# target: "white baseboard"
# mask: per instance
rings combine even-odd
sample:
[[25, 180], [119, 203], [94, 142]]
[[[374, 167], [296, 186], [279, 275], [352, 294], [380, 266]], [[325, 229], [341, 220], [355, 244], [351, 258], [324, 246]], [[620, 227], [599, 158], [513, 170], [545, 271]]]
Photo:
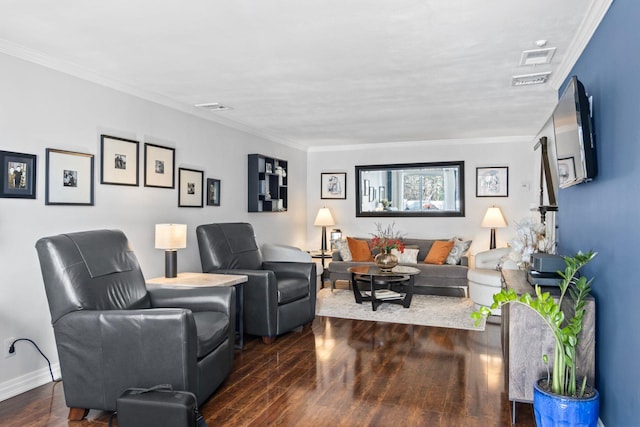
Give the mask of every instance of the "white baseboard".
[[[0, 384], [0, 402], [40, 386], [51, 382], [51, 377], [48, 367], [46, 367], [41, 369], [4, 382]], [[51, 365], [54, 377], [57, 379], [61, 377], [59, 364], [56, 363]]]

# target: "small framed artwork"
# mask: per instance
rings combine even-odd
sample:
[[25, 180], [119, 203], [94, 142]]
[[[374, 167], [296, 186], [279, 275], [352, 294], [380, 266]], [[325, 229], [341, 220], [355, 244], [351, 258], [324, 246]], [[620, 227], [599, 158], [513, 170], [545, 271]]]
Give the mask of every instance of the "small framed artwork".
[[321, 199], [346, 199], [346, 173], [338, 172], [330, 172], [326, 173], [321, 173]]
[[116, 185], [139, 186], [139, 142], [132, 140], [105, 135], [101, 135], [101, 165], [100, 184], [107, 184]]
[[368, 193], [369, 195], [369, 202], [374, 202], [376, 199], [376, 189], [373, 187], [369, 187]]
[[48, 148], [46, 150], [46, 172], [45, 205], [81, 205], [94, 206], [94, 155]]
[[178, 207], [203, 207], [203, 187], [204, 175], [203, 171], [184, 168], [179, 168], [179, 194]]
[[0, 172], [2, 177], [0, 180], [1, 184], [0, 197], [5, 198], [19, 198], [36, 199], [36, 174], [37, 170], [36, 159], [35, 155], [4, 151], [0, 151]]
[[220, 189], [221, 181], [217, 179], [213, 179], [207, 178], [207, 205], [212, 206], [220, 206]]
[[558, 168], [558, 173], [559, 185], [563, 185], [576, 179], [575, 161], [573, 156], [565, 158], [560, 158], [557, 160]]
[[144, 183], [144, 187], [175, 188], [175, 176], [174, 172], [175, 156], [175, 149], [173, 148], [147, 143], [145, 143]]
[[508, 167], [476, 167], [476, 197], [508, 197]]

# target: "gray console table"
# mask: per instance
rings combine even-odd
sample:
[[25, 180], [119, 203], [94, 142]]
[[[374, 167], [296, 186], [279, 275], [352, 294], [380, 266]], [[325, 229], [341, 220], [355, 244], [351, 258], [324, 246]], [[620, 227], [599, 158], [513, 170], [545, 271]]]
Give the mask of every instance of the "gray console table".
[[[533, 383], [539, 379], [547, 376], [547, 369], [542, 360], [542, 354], [548, 354], [550, 364], [553, 358], [554, 341], [551, 332], [537, 313], [525, 306], [518, 304], [507, 304], [502, 309], [502, 345], [509, 399], [512, 403], [512, 421], [515, 425], [516, 414], [515, 407], [516, 402], [533, 403]], [[590, 385], [595, 385], [595, 300], [590, 296], [586, 303], [586, 311], [583, 323], [583, 328], [579, 336], [578, 359], [581, 365], [577, 367], [579, 379], [586, 374]], [[514, 290], [519, 296], [525, 293], [535, 295], [535, 288], [528, 283], [525, 270], [502, 270], [503, 287]], [[554, 297], [559, 296], [559, 287], [543, 287], [543, 291], [548, 291]]]

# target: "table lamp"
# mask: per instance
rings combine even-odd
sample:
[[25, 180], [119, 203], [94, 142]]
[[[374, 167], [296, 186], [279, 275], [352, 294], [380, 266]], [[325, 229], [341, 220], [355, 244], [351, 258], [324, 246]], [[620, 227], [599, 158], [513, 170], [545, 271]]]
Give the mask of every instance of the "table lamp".
[[327, 250], [326, 227], [336, 225], [329, 209], [324, 207], [319, 210], [314, 222], [314, 226], [322, 226], [321, 248], [322, 254]]
[[177, 249], [186, 248], [187, 226], [186, 224], [156, 224], [155, 229], [155, 249], [165, 249], [165, 277], [170, 278], [177, 277]]
[[493, 206], [488, 208], [486, 213], [481, 223], [481, 227], [486, 228], [491, 228], [490, 241], [490, 249], [496, 249], [496, 239], [495, 232], [496, 228], [503, 228], [507, 226], [506, 221], [499, 207]]

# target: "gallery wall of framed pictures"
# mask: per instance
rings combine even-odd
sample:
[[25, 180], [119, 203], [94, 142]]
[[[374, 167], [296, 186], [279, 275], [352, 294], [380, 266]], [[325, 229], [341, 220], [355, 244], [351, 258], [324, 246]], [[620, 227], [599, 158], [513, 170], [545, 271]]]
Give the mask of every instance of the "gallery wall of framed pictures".
[[[85, 153], [53, 148], [45, 148], [45, 205], [95, 206], [94, 154]], [[99, 152], [100, 184], [139, 187], [141, 156], [139, 141], [116, 136], [101, 134]], [[0, 198], [13, 198], [36, 199], [37, 179], [37, 154], [32, 154], [0, 150]], [[206, 206], [221, 206], [221, 179], [207, 178], [205, 187], [204, 171], [186, 168], [178, 168], [178, 207], [203, 207], [206, 198]], [[176, 148], [146, 142], [143, 148], [143, 179], [144, 187], [176, 189]]]

